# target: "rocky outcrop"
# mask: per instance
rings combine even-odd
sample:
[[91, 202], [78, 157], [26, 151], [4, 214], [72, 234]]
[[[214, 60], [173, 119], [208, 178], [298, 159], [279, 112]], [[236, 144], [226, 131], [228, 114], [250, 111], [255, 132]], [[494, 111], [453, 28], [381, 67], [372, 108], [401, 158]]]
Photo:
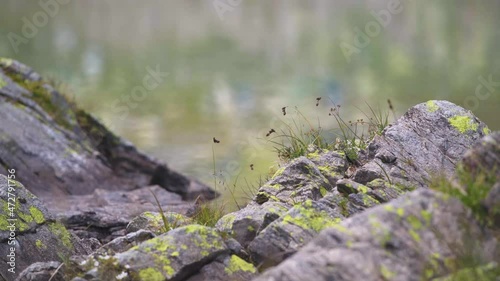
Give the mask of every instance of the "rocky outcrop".
[[271, 269], [255, 280], [259, 281], [270, 280], [277, 281], [310, 280], [311, 276], [316, 280], [367, 280], [430, 280], [450, 274], [458, 269], [476, 266], [497, 266], [500, 249], [498, 241], [493, 237], [493, 232], [486, 229], [476, 221], [472, 213], [458, 200], [430, 190], [422, 189], [348, 219], [337, 225], [324, 231], [295, 255], [275, 268]]
[[[271, 180], [260, 188], [252, 202], [240, 211], [224, 216], [218, 225], [221, 230], [232, 233], [241, 244], [246, 246], [251, 257], [262, 269], [278, 264], [306, 244], [323, 229], [337, 223], [346, 218], [372, 207], [399, 197], [407, 191], [428, 186], [431, 176], [441, 175], [452, 178], [456, 165], [466, 151], [478, 140], [490, 131], [486, 126], [468, 111], [451, 103], [444, 101], [430, 101], [411, 108], [404, 116], [373, 139], [367, 150], [360, 153], [356, 164], [351, 164], [342, 152], [322, 151], [312, 151], [305, 157], [300, 157], [291, 161], [288, 165], [277, 171]], [[269, 216], [267, 204], [280, 204], [289, 211], [280, 215]], [[249, 222], [250, 228], [241, 227]], [[267, 214], [267, 220], [264, 225], [264, 218]]]
[[[21, 261], [17, 266], [19, 280], [39, 280], [53, 275], [54, 280], [159, 280], [190, 281], [213, 280], [397, 280], [452, 280], [458, 276], [471, 280], [479, 276], [497, 276], [500, 253], [498, 237], [500, 188], [500, 133], [489, 134], [489, 129], [467, 110], [445, 101], [432, 101], [412, 107], [405, 115], [374, 138], [366, 149], [354, 157], [341, 151], [318, 150], [311, 146], [307, 154], [288, 163], [260, 188], [251, 202], [242, 209], [222, 217], [213, 228], [196, 224], [187, 214], [192, 205], [184, 200], [196, 197], [213, 198], [216, 194], [205, 186], [168, 169], [165, 165], [140, 153], [132, 146], [109, 132], [92, 117], [71, 105], [29, 68], [13, 61], [1, 60], [0, 115], [10, 122], [0, 124], [1, 141], [7, 148], [0, 155], [0, 174], [15, 166], [21, 179], [40, 199], [18, 183], [14, 208], [9, 210], [6, 177], [0, 177], [2, 205], [18, 219], [14, 225], [18, 230], [15, 244]], [[0, 218], [0, 250], [5, 251], [10, 237], [8, 216], [1, 213]], [[431, 178], [444, 178], [444, 193], [428, 189]], [[11, 280], [5, 261], [0, 268], [1, 278]], [[463, 171], [472, 179], [468, 184], [459, 180]], [[66, 204], [62, 204], [54, 194], [64, 196]], [[25, 122], [26, 134], [18, 127]], [[159, 214], [157, 203], [165, 212]], [[38, 139], [41, 148], [34, 149]]]
[[84, 195], [93, 193], [97, 188], [125, 191], [156, 184], [174, 193], [181, 195], [183, 199], [194, 199], [200, 195], [209, 199], [216, 197], [215, 192], [208, 187], [194, 180], [188, 178], [174, 171], [159, 161], [139, 152], [133, 145], [110, 132], [96, 119], [71, 103], [38, 74], [28, 67], [18, 62], [8, 59], [0, 59], [0, 136], [0, 174], [6, 174], [8, 168], [14, 168], [18, 172], [19, 178], [35, 195], [42, 197], [60, 197], [68, 195]]

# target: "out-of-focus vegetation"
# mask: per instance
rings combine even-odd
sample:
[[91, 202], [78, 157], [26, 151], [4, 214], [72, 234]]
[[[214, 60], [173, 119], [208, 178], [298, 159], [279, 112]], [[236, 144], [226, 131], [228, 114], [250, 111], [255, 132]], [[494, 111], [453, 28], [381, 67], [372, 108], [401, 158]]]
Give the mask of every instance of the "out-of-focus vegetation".
[[[393, 14], [376, 36], [368, 36], [368, 41], [346, 58], [341, 45], [355, 46], [360, 31], [378, 24], [374, 13], [382, 15], [393, 1], [343, 0], [336, 1], [320, 0], [243, 1], [220, 16], [211, 1], [132, 1], [106, 0], [72, 1], [65, 5], [25, 43], [19, 44], [16, 52], [7, 36], [11, 31], [22, 36], [24, 19], [32, 20], [34, 14], [42, 10], [37, 1], [10, 0], [2, 2], [0, 33], [0, 54], [28, 64], [44, 75], [67, 83], [78, 103], [101, 119], [115, 132], [131, 140], [143, 149], [168, 162], [173, 167], [211, 183], [213, 177], [212, 140], [214, 136], [221, 141], [215, 148], [217, 177], [231, 183], [238, 175], [241, 182], [254, 181], [262, 174], [266, 174], [276, 157], [264, 134], [277, 125], [283, 106], [299, 106], [302, 113], [310, 120], [319, 120], [324, 131], [338, 124], [328, 115], [329, 99], [343, 106], [343, 113], [351, 113], [346, 120], [356, 120], [364, 117], [355, 107], [384, 105], [391, 98], [399, 115], [414, 104], [432, 99], [445, 99], [473, 109], [474, 113], [494, 130], [500, 129], [497, 110], [500, 104], [500, 32], [499, 1], [482, 0], [478, 1], [400, 1], [399, 13]], [[170, 74], [138, 103], [131, 98], [134, 87], [142, 85], [144, 77], [156, 67]], [[317, 97], [325, 97], [317, 108], [314, 103]]]

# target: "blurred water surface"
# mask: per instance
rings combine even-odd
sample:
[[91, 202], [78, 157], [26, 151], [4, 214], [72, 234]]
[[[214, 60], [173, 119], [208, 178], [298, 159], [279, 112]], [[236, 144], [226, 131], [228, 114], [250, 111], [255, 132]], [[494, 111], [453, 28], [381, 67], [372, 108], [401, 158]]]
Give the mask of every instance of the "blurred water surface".
[[[239, 191], [265, 177], [278, 158], [264, 137], [268, 130], [279, 125], [277, 120], [291, 117], [281, 115], [281, 107], [297, 107], [311, 122], [327, 129], [336, 125], [327, 113], [332, 102], [341, 103], [346, 118], [354, 120], [363, 114], [356, 108], [367, 110], [365, 102], [386, 109], [386, 100], [391, 99], [400, 115], [411, 105], [431, 99], [446, 99], [469, 108], [493, 129], [499, 130], [500, 80], [500, 1], [482, 0], [478, 1], [340, 0], [205, 1], [103, 0], [74, 1], [52, 7], [46, 24], [39, 25], [32, 39], [22, 35], [26, 21], [33, 22], [43, 9], [38, 1], [18, 0], [3, 0], [0, 12], [0, 56], [15, 58], [31, 66], [44, 75], [65, 82], [71, 96], [83, 107], [97, 116], [116, 133], [130, 140], [147, 152], [168, 162], [170, 166], [213, 185], [214, 163], [220, 189], [236, 186]], [[134, 96], [134, 90], [155, 69], [169, 74], [143, 96]], [[24, 38], [21, 43], [12, 41], [12, 32]], [[316, 97], [323, 97], [319, 106], [315, 107]], [[212, 144], [212, 137], [222, 140], [220, 144]]]

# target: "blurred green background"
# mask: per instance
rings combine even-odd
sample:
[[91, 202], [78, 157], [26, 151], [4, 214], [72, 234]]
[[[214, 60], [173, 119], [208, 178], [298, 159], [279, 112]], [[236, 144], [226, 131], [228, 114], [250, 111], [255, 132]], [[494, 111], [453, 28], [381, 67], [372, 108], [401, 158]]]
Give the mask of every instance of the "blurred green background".
[[[366, 110], [366, 103], [386, 110], [386, 99], [391, 99], [398, 114], [403, 114], [410, 106], [432, 99], [446, 99], [470, 109], [493, 130], [499, 130], [500, 80], [500, 1], [447, 1], [371, 0], [311, 0], [231, 1], [227, 0], [143, 1], [108, 0], [68, 1], [51, 7], [46, 23], [40, 12], [45, 13], [38, 1], [5, 0], [0, 11], [0, 56], [17, 59], [44, 75], [64, 82], [70, 97], [101, 120], [116, 133], [130, 140], [143, 150], [163, 160], [176, 169], [213, 185], [214, 160], [219, 189], [237, 187], [239, 194], [268, 175], [271, 166], [276, 165], [277, 157], [265, 136], [269, 129], [280, 125], [277, 118], [290, 118], [281, 114], [281, 108], [297, 106], [308, 119], [326, 129], [336, 125], [327, 113], [333, 102], [340, 103], [346, 119], [355, 119], [363, 116], [359, 109]], [[170, 74], [141, 101], [118, 109], [148, 74], [147, 67]], [[24, 36], [26, 21], [39, 23], [31, 39]], [[476, 90], [484, 80], [496, 81], [482, 87], [477, 95]], [[12, 32], [25, 39], [13, 43]], [[319, 106], [315, 107], [316, 97], [323, 97]], [[220, 144], [212, 144], [213, 136], [220, 140]], [[383, 22], [378, 22], [376, 15], [382, 15]]]

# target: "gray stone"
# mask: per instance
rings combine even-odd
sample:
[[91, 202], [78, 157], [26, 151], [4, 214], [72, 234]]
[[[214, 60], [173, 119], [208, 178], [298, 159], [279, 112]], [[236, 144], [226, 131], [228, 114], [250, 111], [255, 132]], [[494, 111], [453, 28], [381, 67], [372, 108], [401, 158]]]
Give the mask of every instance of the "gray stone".
[[[0, 276], [7, 280], [13, 280], [26, 268], [30, 265], [37, 262], [54, 261], [59, 261], [64, 257], [68, 257], [72, 255], [79, 254], [84, 255], [88, 253], [85, 247], [80, 243], [79, 239], [73, 236], [60, 222], [56, 221], [55, 216], [51, 214], [39, 199], [18, 182], [13, 180], [9, 180], [6, 176], [0, 175], [0, 207], [3, 211], [0, 215], [0, 251], [2, 254], [0, 257]], [[6, 263], [10, 260], [7, 256], [11, 248], [15, 248], [15, 275], [7, 270], [11, 267]], [[15, 219], [12, 228], [9, 219]], [[11, 236], [11, 230], [15, 230], [15, 236]]]
[[484, 136], [488, 131], [487, 126], [479, 120], [469, 111], [447, 101], [430, 101], [412, 107], [407, 113], [393, 124], [389, 125], [383, 132], [381, 136], [376, 136], [373, 141], [369, 144], [367, 158], [362, 160], [362, 166], [354, 173], [353, 180], [361, 184], [365, 184], [376, 179], [383, 179], [393, 184], [408, 188], [425, 187], [432, 175], [441, 174], [450, 177], [454, 174], [456, 164], [460, 161], [467, 150], [476, 141]]
[[19, 276], [15, 281], [46, 281], [50, 279], [53, 281], [65, 281], [62, 274], [59, 270], [61, 263], [53, 261], [54, 262], [38, 262], [34, 263], [21, 272]]
[[203, 267], [199, 272], [199, 273], [185, 280], [188, 281], [229, 281], [227, 280], [236, 281], [241, 281], [252, 280], [252, 278], [256, 277], [257, 269], [251, 264], [234, 255], [224, 257], [221, 261], [217, 260]]
[[485, 265], [495, 262], [495, 258], [500, 256], [498, 241], [494, 238], [493, 233], [480, 225], [468, 209], [457, 200], [429, 190], [422, 189], [411, 193], [384, 205], [378, 206], [360, 214], [347, 219], [338, 225], [325, 230], [311, 242], [294, 255], [276, 267], [269, 270], [254, 280], [259, 281], [270, 280], [275, 281], [312, 280], [347, 280], [378, 280], [413, 281], [428, 280], [447, 275], [455, 269], [449, 260], [464, 261], [470, 258]]
[[228, 233], [244, 247], [247, 247], [249, 243], [253, 240], [258, 233], [273, 221], [277, 219], [285, 213], [286, 213], [291, 206], [278, 202], [267, 202], [261, 205], [253, 203], [238, 211], [226, 215], [219, 220], [216, 225], [216, 228], [223, 232]]

